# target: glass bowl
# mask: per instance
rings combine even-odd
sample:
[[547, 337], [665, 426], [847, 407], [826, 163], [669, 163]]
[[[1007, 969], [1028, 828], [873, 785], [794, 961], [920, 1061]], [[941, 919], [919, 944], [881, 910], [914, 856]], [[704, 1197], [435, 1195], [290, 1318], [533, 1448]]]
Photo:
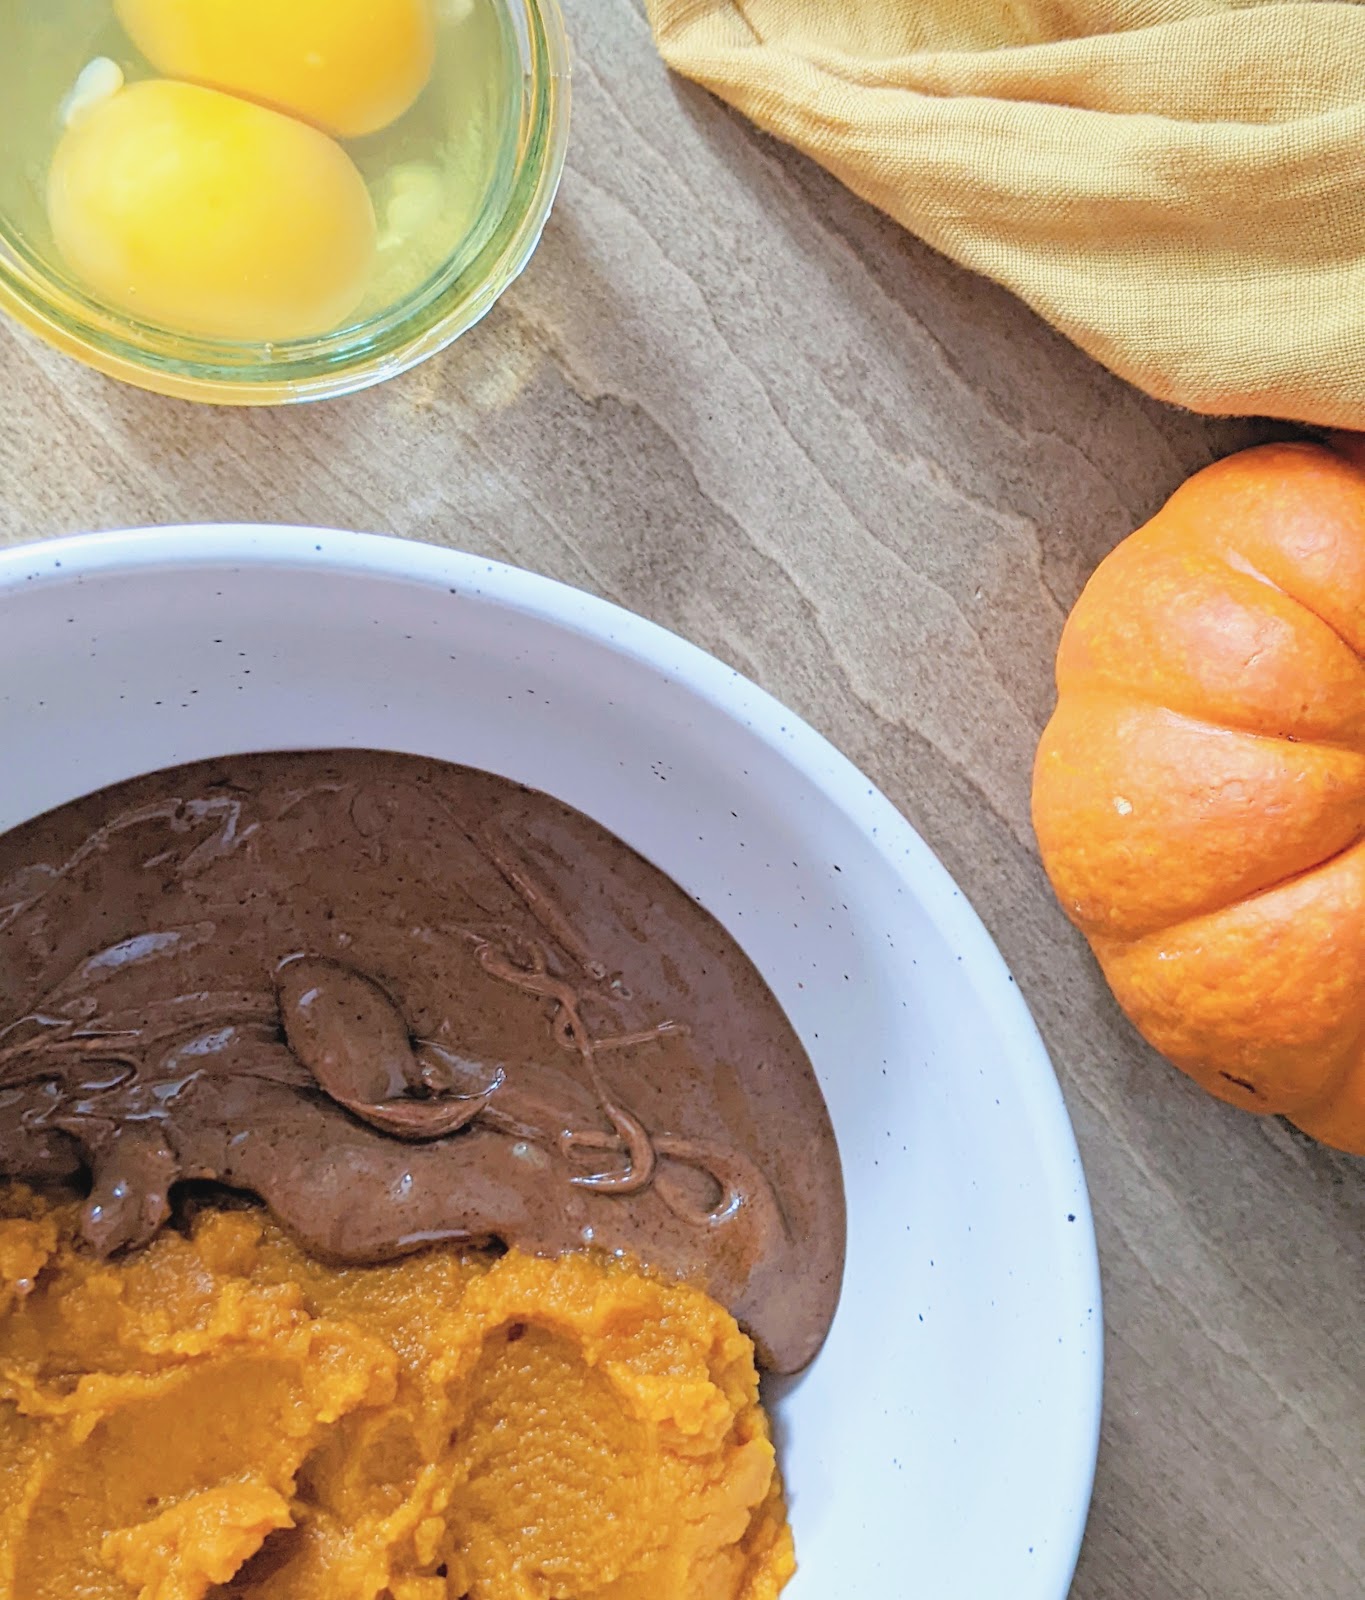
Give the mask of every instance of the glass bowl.
[[[115, 36], [109, 0], [63, 0], [37, 8], [3, 2], [0, 19], [18, 38], [0, 39], [0, 144], [13, 159], [0, 181], [0, 308], [54, 346], [108, 375], [163, 394], [217, 404], [276, 404], [341, 396], [399, 374], [446, 347], [485, 315], [523, 269], [539, 241], [561, 178], [569, 130], [568, 42], [557, 0], [436, 0], [443, 18], [485, 10], [499, 29], [501, 83], [491, 86], [486, 103], [493, 107], [487, 180], [432, 255], [430, 236], [417, 279], [391, 296], [373, 296], [348, 323], [325, 335], [271, 344], [191, 337], [102, 304], [66, 271], [47, 232], [42, 200], [48, 159], [58, 134], [58, 96], [38, 108], [27, 84], [68, 69], [67, 82]], [[449, 81], [460, 65], [439, 51], [432, 88], [458, 94], [464, 87]], [[364, 143], [352, 151], [368, 179]]]

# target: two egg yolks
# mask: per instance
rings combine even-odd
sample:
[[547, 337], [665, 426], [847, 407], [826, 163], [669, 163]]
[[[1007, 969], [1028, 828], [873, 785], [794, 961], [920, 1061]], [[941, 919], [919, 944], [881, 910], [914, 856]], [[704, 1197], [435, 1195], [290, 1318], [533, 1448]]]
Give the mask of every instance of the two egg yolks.
[[73, 274], [109, 306], [188, 336], [269, 343], [319, 335], [343, 322], [363, 298], [376, 255], [376, 224], [369, 192], [355, 164], [333, 137], [375, 132], [406, 110], [420, 94], [432, 70], [434, 43], [430, 0], [273, 0], [116, 0], [116, 11], [139, 49], [167, 77], [134, 83], [74, 115], [54, 154], [48, 181], [48, 212], [55, 243]]

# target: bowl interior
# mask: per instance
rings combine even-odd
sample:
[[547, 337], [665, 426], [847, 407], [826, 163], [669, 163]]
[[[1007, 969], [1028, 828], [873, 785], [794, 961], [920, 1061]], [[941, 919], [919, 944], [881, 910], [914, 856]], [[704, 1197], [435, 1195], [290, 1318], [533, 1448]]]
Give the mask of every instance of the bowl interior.
[[0, 143], [11, 156], [0, 173], [0, 306], [70, 353], [130, 381], [165, 392], [221, 402], [266, 403], [339, 394], [390, 375], [448, 343], [480, 317], [520, 271], [539, 237], [562, 171], [567, 129], [567, 48], [557, 0], [441, 0], [432, 78], [414, 107], [385, 131], [342, 143], [367, 183], [376, 212], [381, 245], [365, 299], [344, 325], [322, 336], [270, 343], [192, 337], [102, 303], [69, 273], [53, 241], [46, 214], [47, 168], [61, 133], [64, 98], [84, 66], [101, 55], [114, 61], [130, 81], [157, 75], [120, 27], [107, 0], [48, 0], [42, 7], [0, 7]]
[[693, 892], [736, 936], [766, 977], [810, 1050], [831, 1110], [845, 1166], [851, 1239], [843, 1301], [828, 1345], [810, 1370], [773, 1391], [801, 1567], [790, 1596], [875, 1600], [912, 1593], [966, 1600], [1059, 1600], [1067, 1591], [1088, 1503], [1098, 1430], [1102, 1334], [1094, 1242], [1081, 1167], [1056, 1083], [1026, 1010], [983, 928], [924, 845], [882, 797], [825, 742], [746, 681], [672, 636], [583, 594], [466, 556], [361, 536], [273, 529], [202, 529], [101, 536], [0, 554], [0, 721], [6, 754], [0, 828], [117, 780], [190, 759], [260, 749], [357, 745], [405, 751], [480, 766], [546, 790], [597, 818]]

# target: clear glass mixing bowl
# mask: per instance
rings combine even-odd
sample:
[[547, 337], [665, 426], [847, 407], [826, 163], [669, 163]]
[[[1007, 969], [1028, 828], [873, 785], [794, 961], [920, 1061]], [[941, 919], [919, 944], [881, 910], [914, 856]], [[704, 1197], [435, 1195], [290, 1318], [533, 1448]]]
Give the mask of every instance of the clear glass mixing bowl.
[[[557, 0], [484, 0], [498, 13], [505, 42], [503, 76], [487, 103], [497, 106], [493, 156], [478, 204], [453, 214], [429, 271], [390, 300], [366, 305], [348, 324], [322, 336], [271, 344], [192, 338], [101, 304], [66, 271], [46, 230], [42, 202], [48, 158], [57, 134], [57, 107], [36, 115], [31, 84], [47, 75], [76, 73], [112, 27], [109, 0], [64, 0], [35, 7], [29, 0], [0, 0], [0, 146], [10, 161], [0, 180], [0, 308], [61, 350], [114, 377], [164, 394], [220, 404], [275, 404], [339, 396], [395, 376], [447, 346], [481, 318], [522, 270], [538, 242], [562, 174], [568, 133], [569, 79], [567, 40]], [[436, 74], [459, 68], [438, 54]]]

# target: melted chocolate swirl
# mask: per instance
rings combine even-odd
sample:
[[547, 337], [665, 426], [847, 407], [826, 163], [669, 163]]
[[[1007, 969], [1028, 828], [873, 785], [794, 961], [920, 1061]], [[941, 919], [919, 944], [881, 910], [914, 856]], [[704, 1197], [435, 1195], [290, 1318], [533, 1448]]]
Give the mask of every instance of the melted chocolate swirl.
[[795, 1371], [814, 1355], [832, 1318], [843, 1263], [844, 1213], [837, 1150], [812, 1069], [771, 995], [730, 938], [677, 887], [589, 820], [544, 796], [470, 770], [380, 753], [235, 757], [137, 780], [67, 806], [0, 839], [0, 1176], [90, 1181], [85, 1237], [101, 1253], [143, 1245], [169, 1217], [176, 1182], [207, 1178], [257, 1193], [312, 1250], [341, 1261], [376, 1261], [441, 1240], [506, 1243], [547, 1254], [592, 1245], [701, 1282], [753, 1332], [766, 1365]]

